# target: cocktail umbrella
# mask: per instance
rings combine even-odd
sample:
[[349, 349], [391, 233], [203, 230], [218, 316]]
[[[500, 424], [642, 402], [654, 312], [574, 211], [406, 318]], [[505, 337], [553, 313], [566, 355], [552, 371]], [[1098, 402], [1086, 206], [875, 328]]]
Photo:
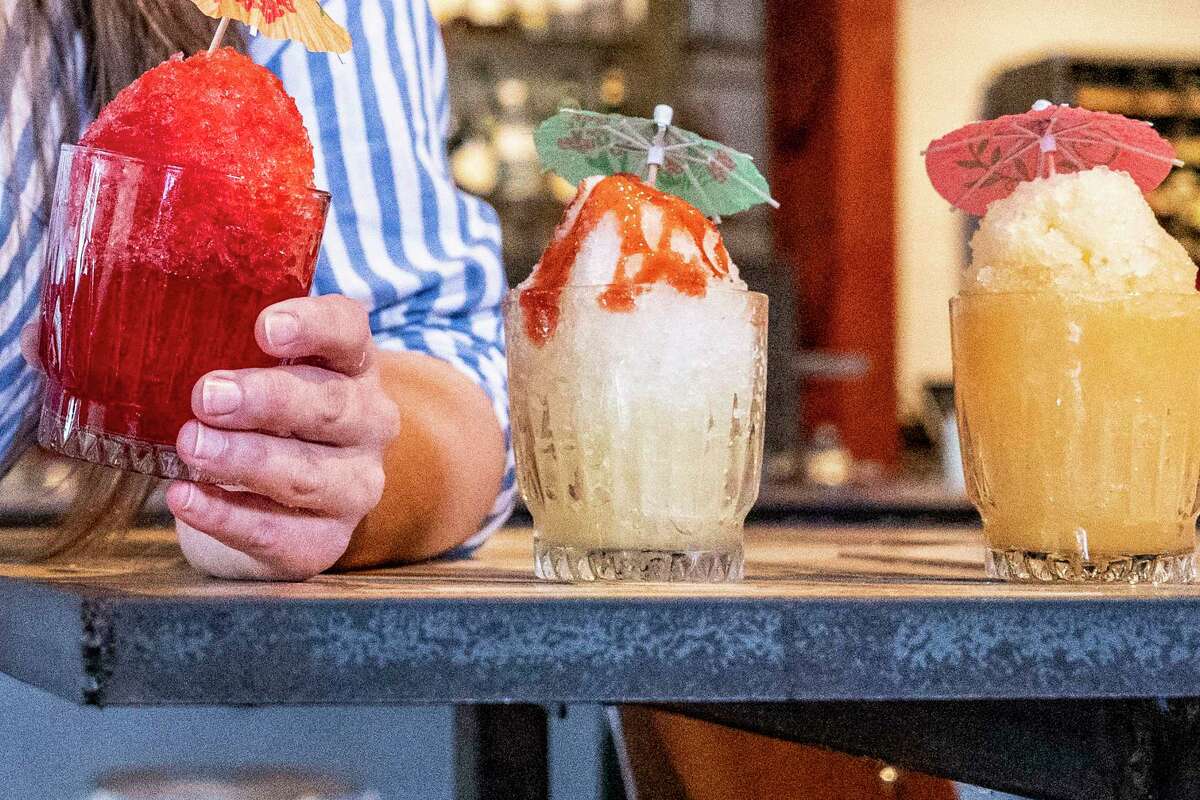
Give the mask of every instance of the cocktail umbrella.
[[1029, 112], [966, 125], [931, 143], [924, 153], [928, 175], [936, 190], [956, 208], [981, 216], [992, 201], [1010, 194], [1018, 183], [1065, 172], [1077, 172], [1101, 166], [1128, 173], [1145, 194], [1159, 185], [1174, 166], [1181, 166], [1170, 143], [1159, 135], [1149, 123], [1105, 112], [1098, 112], [1039, 100]]
[[348, 32], [325, 13], [318, 0], [193, 0], [199, 9], [208, 16], [222, 20], [210, 47], [210, 53], [217, 48], [231, 19], [236, 19], [250, 26], [252, 31], [277, 39], [292, 39], [303, 43], [309, 50], [342, 53], [349, 51], [351, 42]]
[[682, 198], [709, 216], [732, 214], [764, 202], [779, 207], [750, 156], [672, 125], [673, 110], [668, 106], [657, 106], [654, 120], [571, 109], [562, 109], [539, 126], [534, 136], [542, 165], [573, 184], [591, 176], [630, 173], [644, 176], [647, 183]]

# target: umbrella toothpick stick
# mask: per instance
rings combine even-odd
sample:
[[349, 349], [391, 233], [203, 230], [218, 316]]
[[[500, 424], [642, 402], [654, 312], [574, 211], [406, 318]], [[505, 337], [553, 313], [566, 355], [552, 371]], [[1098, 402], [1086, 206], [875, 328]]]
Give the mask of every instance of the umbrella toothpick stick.
[[230, 23], [230, 17], [222, 17], [220, 22], [215, 31], [213, 38], [207, 51], [211, 55], [220, 47], [221, 43]]
[[673, 110], [671, 106], [659, 104], [654, 108], [653, 119], [657, 127], [657, 131], [647, 155], [647, 183], [652, 187], [656, 185], [659, 169], [663, 166], [665, 159], [665, 137], [673, 119]]

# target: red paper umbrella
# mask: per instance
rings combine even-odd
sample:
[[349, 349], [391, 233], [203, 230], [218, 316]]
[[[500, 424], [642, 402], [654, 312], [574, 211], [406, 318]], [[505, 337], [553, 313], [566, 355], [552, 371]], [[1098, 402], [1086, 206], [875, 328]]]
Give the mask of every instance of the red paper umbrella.
[[1128, 173], [1145, 194], [1160, 184], [1174, 165], [1181, 166], [1172, 145], [1158, 134], [1149, 123], [1114, 114], [1055, 104], [1043, 100], [1035, 103], [1031, 111], [964, 126], [931, 143], [925, 152], [926, 170], [936, 190], [954, 206], [973, 214], [982, 215], [990, 202], [1009, 195], [1020, 182], [1065, 172], [1077, 172], [1100, 166]]

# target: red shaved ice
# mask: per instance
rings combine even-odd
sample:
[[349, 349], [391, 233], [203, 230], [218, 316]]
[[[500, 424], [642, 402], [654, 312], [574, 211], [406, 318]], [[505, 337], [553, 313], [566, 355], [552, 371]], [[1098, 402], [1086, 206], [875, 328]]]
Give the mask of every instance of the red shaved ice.
[[202, 52], [185, 59], [179, 54], [146, 72], [122, 91], [101, 112], [85, 134], [80, 144], [171, 165], [204, 167], [220, 173], [276, 185], [311, 186], [313, 181], [313, 150], [297, 106], [274, 74], [231, 48], [222, 48], [210, 55]]
[[[73, 201], [88, 196], [87, 203], [125, 203], [134, 213], [125, 223], [138, 233], [127, 238], [126, 257], [143, 257], [143, 267], [229, 284], [233, 282], [258, 286], [311, 280], [311, 237], [304, 235], [324, 213], [324, 202], [313, 190], [313, 150], [297, 106], [275, 74], [230, 47], [210, 53], [202, 52], [187, 58], [177, 55], [142, 74], [102, 110], [80, 141], [81, 146], [133, 157], [135, 162], [80, 158], [75, 165]], [[91, 195], [81, 182], [95, 180], [99, 168], [126, 173], [127, 186], [169, 186], [161, 196], [153, 191], [138, 192], [132, 206], [127, 191]]]

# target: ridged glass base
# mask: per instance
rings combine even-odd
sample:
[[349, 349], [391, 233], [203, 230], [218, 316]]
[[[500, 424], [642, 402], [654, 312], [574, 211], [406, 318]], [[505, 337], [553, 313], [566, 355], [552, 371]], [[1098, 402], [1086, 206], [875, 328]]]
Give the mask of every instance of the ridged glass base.
[[129, 438], [70, 425], [47, 409], [43, 407], [38, 430], [38, 442], [43, 448], [70, 457], [125, 470], [163, 478], [211, 482], [204, 474], [192, 468], [179, 458], [174, 447]]
[[988, 576], [1009, 581], [1032, 582], [1120, 583], [1182, 584], [1195, 582], [1196, 577], [1196, 557], [1194, 553], [1167, 555], [1135, 555], [1095, 561], [1084, 561], [1078, 554], [1052, 553], [989, 549], [985, 558]]
[[535, 539], [535, 574], [541, 579], [565, 582], [593, 582], [719, 583], [740, 581], [743, 576], [743, 552], [740, 545], [729, 549], [689, 551], [613, 549], [583, 549], [566, 546], [547, 545]]

